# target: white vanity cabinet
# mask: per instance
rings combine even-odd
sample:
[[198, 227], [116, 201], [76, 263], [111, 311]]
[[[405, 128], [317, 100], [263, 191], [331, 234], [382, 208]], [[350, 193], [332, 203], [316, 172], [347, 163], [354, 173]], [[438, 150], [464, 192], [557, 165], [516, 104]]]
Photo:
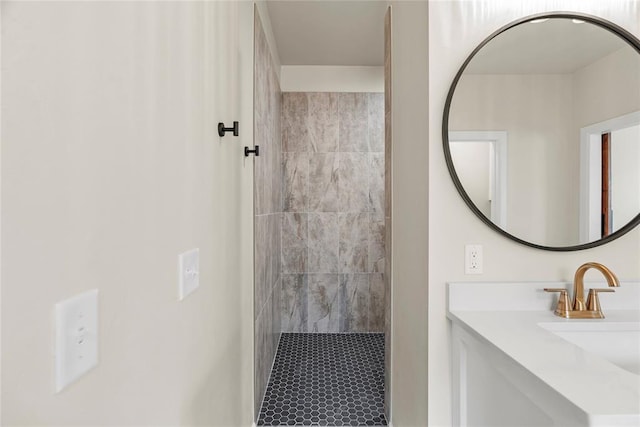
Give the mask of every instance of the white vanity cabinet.
[[[622, 283], [616, 293], [602, 299], [606, 319], [568, 320], [553, 315], [555, 297], [544, 294], [543, 287], [570, 287], [562, 283], [450, 283], [448, 291], [448, 317], [451, 322], [451, 349], [453, 417], [455, 426], [640, 426], [640, 377], [626, 358], [608, 360], [605, 352], [598, 352], [596, 345], [587, 349], [563, 338], [557, 331], [573, 330], [589, 339], [591, 333], [608, 347], [619, 342], [621, 351], [625, 351], [629, 337], [640, 334], [640, 283]], [[623, 339], [601, 340], [598, 336], [609, 334]]]

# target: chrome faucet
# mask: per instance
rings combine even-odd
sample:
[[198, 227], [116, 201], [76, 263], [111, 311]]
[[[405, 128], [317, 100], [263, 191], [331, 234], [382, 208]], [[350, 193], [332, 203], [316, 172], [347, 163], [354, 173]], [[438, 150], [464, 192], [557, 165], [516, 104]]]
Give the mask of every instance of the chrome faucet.
[[[560, 292], [559, 302], [554, 313], [560, 317], [581, 319], [598, 318], [604, 318], [600, 305], [598, 295], [599, 292], [615, 292], [611, 287], [620, 287], [618, 279], [612, 271], [604, 265], [593, 262], [589, 262], [580, 266], [576, 271], [574, 278], [574, 288], [573, 299], [570, 306], [567, 290], [559, 288], [545, 288], [545, 292]], [[584, 276], [587, 270], [593, 268], [601, 272], [607, 280], [608, 288], [600, 289], [590, 289], [587, 301], [584, 300]]]

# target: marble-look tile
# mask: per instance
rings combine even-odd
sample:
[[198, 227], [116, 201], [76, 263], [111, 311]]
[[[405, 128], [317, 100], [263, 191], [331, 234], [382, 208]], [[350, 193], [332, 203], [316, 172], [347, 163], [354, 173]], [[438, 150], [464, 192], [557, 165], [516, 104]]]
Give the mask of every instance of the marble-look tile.
[[338, 209], [338, 192], [339, 180], [338, 175], [339, 161], [339, 157], [337, 153], [311, 153], [309, 159], [309, 183], [308, 187], [309, 197], [309, 211], [314, 212], [336, 212]]
[[369, 152], [384, 152], [384, 144], [385, 140], [384, 129], [385, 114], [384, 109], [384, 93], [368, 93], [368, 121], [369, 143]]
[[391, 214], [391, 200], [392, 170], [391, 172], [392, 164], [391, 130], [391, 124], [390, 120], [391, 112], [386, 112], [387, 122], [385, 125], [385, 155], [384, 166], [385, 170], [384, 175], [385, 200], [384, 204], [385, 208], [385, 217], [389, 217]]
[[267, 66], [268, 44], [267, 46], [266, 38], [260, 36], [264, 34], [259, 19], [256, 19], [255, 28], [255, 52], [254, 75], [255, 82], [254, 99], [256, 113], [262, 115], [267, 112], [267, 110], [269, 103], [268, 98], [269, 94], [267, 89], [268, 85], [267, 81], [268, 79], [269, 68]]
[[272, 289], [276, 284], [279, 278], [281, 270], [281, 260], [282, 224], [282, 218], [280, 213], [277, 213], [269, 215], [269, 237], [270, 243], [267, 250], [269, 251], [268, 258], [271, 264], [270, 286], [269, 293]]
[[289, 213], [287, 212], [282, 214], [282, 243], [283, 247], [299, 247], [306, 248], [308, 240], [308, 214], [304, 213]]
[[338, 100], [339, 130], [339, 148], [340, 152], [367, 152], [369, 148], [368, 141], [368, 114], [367, 100], [368, 95], [365, 93], [340, 93]]
[[391, 258], [390, 254], [391, 244], [391, 226], [390, 222], [391, 212], [391, 123], [391, 34], [391, 12], [388, 8], [384, 20], [384, 63], [385, 85], [385, 216], [385, 250], [386, 254], [384, 279], [385, 283], [385, 385], [385, 413], [388, 419], [390, 417], [391, 397], [391, 348], [391, 289], [390, 285], [391, 267]]
[[340, 307], [341, 309], [339, 278], [339, 274], [308, 274], [308, 332], [340, 332]]
[[382, 273], [385, 271], [385, 219], [377, 217], [372, 214], [369, 221], [368, 240], [368, 271]]
[[309, 136], [311, 147], [311, 151], [318, 152], [334, 152], [338, 151], [339, 120], [338, 119], [338, 93], [321, 92], [317, 93], [308, 93], [308, 105], [309, 111], [308, 122]]
[[385, 227], [384, 231], [385, 235], [384, 241], [385, 257], [385, 264], [384, 273], [385, 285], [385, 289], [388, 293], [388, 297], [386, 301], [387, 305], [385, 311], [390, 316], [390, 307], [391, 299], [390, 295], [391, 289], [391, 279], [390, 281], [392, 271], [391, 258], [392, 233], [391, 226], [391, 218], [387, 217], [385, 220]]
[[[382, 296], [372, 296], [377, 289], [372, 277], [381, 277], [388, 264], [385, 252], [385, 172], [387, 149], [385, 141], [385, 96], [381, 94], [288, 93], [282, 95], [281, 116], [281, 141], [267, 141], [274, 146], [281, 143], [282, 205], [285, 212], [281, 217], [282, 226], [280, 268], [282, 275], [274, 276], [270, 290], [275, 295], [280, 292], [280, 321], [282, 331], [305, 332], [369, 331], [372, 326], [384, 328], [386, 311], [384, 305], [384, 281]], [[272, 194], [267, 204], [277, 205], [278, 198]], [[371, 308], [371, 297], [374, 305], [383, 300], [381, 310]], [[269, 164], [278, 168], [274, 158]], [[275, 315], [271, 323], [275, 325], [278, 320]], [[376, 276], [370, 276], [369, 272], [377, 272]]]
[[255, 388], [254, 403], [258, 411], [266, 387], [280, 332], [280, 300], [281, 242], [282, 180], [283, 176], [281, 138], [281, 93], [271, 56], [258, 14], [255, 14], [254, 93], [254, 142], [261, 147], [261, 155], [253, 159], [254, 174], [255, 252], [255, 286], [254, 293], [255, 321], [254, 334], [255, 356]]
[[353, 273], [358, 272], [363, 273], [368, 271], [368, 246], [369, 224], [369, 213], [339, 213], [340, 229], [339, 251], [340, 273]]
[[263, 352], [265, 346], [264, 343], [263, 324], [258, 322], [256, 318], [254, 332], [254, 340], [255, 354], [254, 367], [255, 371], [254, 382], [254, 403], [256, 411], [259, 411], [262, 397], [268, 382], [267, 375], [265, 374], [266, 358]]
[[337, 273], [339, 270], [339, 222], [337, 213], [308, 213], [308, 266], [307, 271], [311, 273]]
[[266, 267], [265, 275], [266, 279], [266, 285], [262, 290], [262, 295], [261, 304], [265, 305], [273, 287], [273, 282], [276, 272], [274, 272], [274, 257], [278, 254], [274, 254], [273, 215], [265, 215], [264, 219], [266, 222], [266, 232], [265, 236], [266, 240], [266, 244], [260, 254], [264, 260]]
[[268, 379], [268, 371], [271, 367], [270, 363], [273, 359], [276, 350], [273, 345], [272, 335], [274, 328], [273, 323], [274, 315], [272, 311], [273, 306], [272, 301], [273, 293], [270, 293], [269, 297], [264, 306], [263, 313], [259, 318], [259, 322], [264, 323], [264, 351], [266, 362], [267, 362], [265, 367], [267, 371], [266, 375]]
[[[275, 121], [269, 116], [270, 104], [269, 96], [270, 92], [270, 75], [272, 71], [269, 67], [270, 57], [268, 48], [260, 22], [256, 19], [255, 28], [256, 34], [255, 73], [254, 108], [255, 112], [254, 131], [254, 143], [267, 151], [271, 150], [271, 140], [273, 136]], [[255, 190], [255, 212], [260, 215], [273, 212], [272, 194], [275, 190], [271, 179], [273, 168], [268, 156], [263, 156], [254, 160], [254, 173], [256, 185]]]
[[274, 355], [277, 350], [278, 343], [282, 329], [281, 302], [282, 304], [282, 279], [280, 275], [277, 281], [273, 288], [272, 295], [270, 299], [271, 307], [271, 313], [272, 317], [270, 334], [271, 340], [271, 344], [273, 349]]
[[254, 290], [255, 306], [255, 317], [256, 319], [266, 300], [268, 293], [270, 275], [268, 266], [269, 260], [267, 256], [267, 249], [269, 245], [268, 226], [268, 215], [255, 216], [254, 234], [255, 242], [255, 274]]
[[385, 161], [383, 153], [369, 153], [369, 210], [372, 212], [378, 214], [381, 218], [384, 214], [385, 192], [384, 182], [385, 176]]
[[302, 92], [287, 92], [282, 94], [282, 119], [281, 123], [282, 129], [282, 148], [284, 152], [309, 152], [311, 147], [308, 126], [308, 101], [307, 94]]
[[369, 197], [369, 164], [368, 153], [340, 153], [340, 158], [338, 178], [339, 190], [339, 208], [340, 212], [367, 212], [370, 210]]
[[273, 358], [275, 354], [275, 350], [271, 336], [271, 332], [273, 329], [271, 307], [270, 300], [264, 307], [264, 308], [256, 320], [254, 332], [254, 342], [256, 358], [255, 359], [255, 398], [259, 401], [255, 404], [259, 405], [263, 394], [267, 384]]
[[284, 332], [308, 332], [308, 316], [307, 312], [308, 302], [308, 290], [307, 275], [301, 274], [283, 274], [282, 281], [280, 313], [281, 323], [281, 330]]
[[281, 137], [279, 127], [274, 117], [272, 125], [269, 142], [271, 148], [269, 161], [270, 163], [269, 174], [271, 182], [271, 192], [268, 196], [270, 199], [270, 212], [281, 212], [283, 204], [283, 185], [282, 166]]
[[[254, 173], [254, 211], [256, 215], [262, 215], [268, 213], [268, 208], [267, 204], [272, 183], [271, 180], [265, 179], [268, 175], [267, 164], [263, 159], [256, 158], [253, 163]], [[266, 138], [265, 124], [256, 122], [256, 126], [254, 130], [254, 140], [256, 145], [264, 146]]]
[[283, 210], [286, 212], [304, 212], [308, 211], [309, 201], [308, 189], [309, 175], [309, 153], [294, 153], [282, 153], [282, 175], [283, 195]]
[[276, 146], [277, 151], [273, 152], [275, 157], [274, 164], [272, 171], [272, 187], [273, 191], [272, 206], [273, 212], [282, 212], [284, 203], [284, 188], [282, 172], [283, 170], [283, 164], [282, 166], [283, 159], [281, 151], [281, 135], [278, 129]]
[[275, 162], [273, 158], [277, 147], [274, 147], [274, 137], [271, 133], [271, 129], [267, 128], [266, 140], [261, 148], [260, 156], [255, 158], [254, 165], [258, 164], [262, 164], [263, 170], [261, 188], [262, 186], [264, 204], [262, 213], [269, 214], [274, 213], [282, 208], [277, 203], [280, 191], [280, 176], [275, 179], [275, 175], [281, 175], [281, 166], [277, 170]]
[[341, 332], [369, 332], [369, 274], [340, 274], [341, 306]]
[[385, 316], [386, 333], [390, 334], [391, 320], [391, 275], [392, 271], [391, 258], [392, 233], [391, 224], [391, 218], [387, 217], [385, 220], [385, 239], [384, 243], [385, 247], [385, 267], [383, 276], [385, 285]]
[[[390, 360], [391, 338], [392, 334], [391, 323], [392, 316], [391, 295], [391, 258], [390, 254], [391, 240], [391, 220], [388, 216], [385, 220], [385, 251], [386, 255], [385, 260], [385, 271], [383, 275], [385, 296], [384, 320], [385, 342], [385, 367], [386, 371], [390, 371]], [[385, 380], [389, 385], [390, 378], [390, 374], [385, 371]], [[389, 395], [385, 390], [385, 398], [389, 400]]]
[[308, 214], [296, 213], [282, 213], [282, 258], [281, 271], [284, 273], [305, 273], [307, 270], [308, 256]]
[[304, 273], [307, 271], [308, 257], [308, 249], [305, 247], [283, 247], [282, 252], [282, 274]]
[[369, 276], [369, 322], [368, 326], [369, 332], [384, 332], [385, 328], [385, 284], [383, 274], [377, 273], [371, 273]]
[[281, 113], [282, 94], [280, 89], [279, 78], [274, 65], [273, 66], [271, 55], [269, 50], [268, 55], [268, 59], [266, 59], [267, 77], [267, 94], [268, 98], [267, 111], [269, 123], [273, 124], [274, 134], [280, 135]]
[[265, 381], [268, 382], [268, 379], [273, 360], [277, 349], [274, 345], [273, 335], [274, 327], [273, 322], [274, 318], [274, 314], [271, 309], [275, 306], [272, 303], [273, 292], [265, 305], [264, 313], [265, 333], [264, 344], [265, 346], [263, 352], [265, 356]]

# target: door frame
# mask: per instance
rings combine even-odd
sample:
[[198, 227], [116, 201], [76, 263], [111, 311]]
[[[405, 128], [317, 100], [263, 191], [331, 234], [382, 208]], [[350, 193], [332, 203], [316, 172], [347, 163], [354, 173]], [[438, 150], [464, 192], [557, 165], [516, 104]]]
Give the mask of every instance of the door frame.
[[493, 161], [494, 167], [491, 171], [491, 191], [493, 196], [491, 203], [491, 216], [490, 220], [496, 225], [506, 231], [507, 223], [507, 151], [508, 131], [449, 131], [449, 142], [489, 142], [493, 147]]
[[580, 237], [580, 242], [586, 243], [601, 239], [601, 204], [602, 178], [601, 165], [602, 161], [601, 154], [601, 134], [611, 132], [640, 124], [640, 110], [580, 128], [580, 207], [579, 211]]

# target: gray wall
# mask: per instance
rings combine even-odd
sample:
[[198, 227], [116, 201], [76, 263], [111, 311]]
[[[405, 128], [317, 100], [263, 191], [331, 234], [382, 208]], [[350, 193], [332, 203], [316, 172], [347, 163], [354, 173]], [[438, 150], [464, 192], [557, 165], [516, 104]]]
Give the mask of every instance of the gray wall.
[[277, 75], [258, 13], [255, 13], [255, 32], [254, 133], [255, 145], [260, 146], [260, 156], [254, 158], [255, 248], [254, 258], [255, 266], [255, 326], [254, 330], [255, 336], [255, 377], [254, 400], [257, 415], [265, 391], [281, 331], [280, 318], [281, 263], [280, 258], [282, 199], [281, 170], [281, 141], [280, 118], [281, 96]]
[[385, 286], [383, 275], [385, 266], [384, 157], [384, 93], [303, 93], [282, 93], [282, 164], [283, 186], [282, 245], [282, 331], [291, 332], [382, 332], [384, 328]]

